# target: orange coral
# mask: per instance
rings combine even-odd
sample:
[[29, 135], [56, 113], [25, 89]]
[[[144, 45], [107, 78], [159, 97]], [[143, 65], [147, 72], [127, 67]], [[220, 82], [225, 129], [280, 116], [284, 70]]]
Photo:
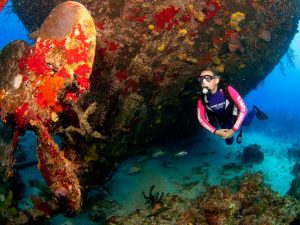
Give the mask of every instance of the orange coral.
[[50, 73], [42, 78], [42, 80], [38, 79], [37, 78], [33, 84], [32, 83], [33, 87], [36, 87], [37, 91], [35, 95], [36, 101], [39, 106], [43, 108], [49, 107], [53, 110], [57, 112], [61, 112], [62, 108], [57, 98], [58, 93], [64, 86], [64, 78], [61, 77], [56, 75], [51, 77]]

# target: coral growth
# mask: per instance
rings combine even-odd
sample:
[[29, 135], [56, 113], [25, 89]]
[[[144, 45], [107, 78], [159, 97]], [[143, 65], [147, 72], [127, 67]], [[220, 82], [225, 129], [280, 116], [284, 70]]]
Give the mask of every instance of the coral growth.
[[80, 186], [79, 181], [77, 177], [75, 167], [70, 161], [65, 158], [59, 150], [58, 146], [54, 142], [47, 129], [41, 122], [35, 121], [30, 124], [35, 127], [38, 137], [38, 152], [39, 164], [38, 166], [42, 173], [44, 178], [56, 197], [59, 199], [65, 199], [67, 208], [75, 211], [79, 211], [82, 203]]
[[79, 123], [79, 128], [75, 127], [71, 125], [66, 128], [60, 127], [59, 131], [57, 132], [67, 135], [68, 139], [69, 139], [69, 143], [73, 144], [75, 143], [72, 137], [71, 132], [75, 132], [83, 136], [90, 136], [94, 138], [100, 139], [104, 139], [105, 137], [98, 132], [94, 131], [92, 127], [88, 121], [88, 117], [95, 112], [97, 108], [97, 105], [94, 101], [84, 112], [75, 104], [73, 104], [73, 109], [74, 111], [77, 115]]
[[[195, 76], [203, 67], [212, 66], [227, 80], [244, 94], [255, 88], [281, 58], [297, 29], [298, 19], [298, 6], [296, 0], [284, 0], [268, 4], [263, 1], [226, 1], [212, 0], [190, 1], [186, 0], [168, 1], [123, 0], [118, 3], [110, 0], [97, 1], [93, 0], [81, 0], [91, 13], [96, 25], [97, 37], [97, 45], [94, 66], [77, 62], [88, 58], [84, 51], [86, 44], [80, 42], [85, 36], [81, 32], [86, 26], [77, 27], [80, 40], [68, 42], [73, 47], [65, 49], [62, 40], [55, 39], [61, 44], [61, 48], [49, 49], [52, 42], [41, 44], [47, 52], [46, 56], [38, 61], [37, 57], [29, 57], [28, 63], [32, 68], [32, 72], [55, 71], [54, 77], [44, 76], [42, 81], [47, 80], [50, 86], [37, 87], [44, 82], [36, 81], [36, 93], [33, 97], [38, 100], [40, 106], [51, 105], [52, 109], [43, 113], [43, 118], [48, 118], [52, 124], [50, 131], [56, 132], [60, 129], [64, 133], [63, 137], [67, 143], [80, 148], [80, 157], [84, 160], [87, 148], [95, 143], [97, 147], [97, 153], [102, 155], [96, 161], [106, 173], [126, 155], [134, 153], [142, 145], [147, 144], [155, 139], [163, 137], [166, 132], [170, 135], [186, 134], [195, 130], [197, 125], [194, 119], [194, 108], [198, 86]], [[12, 0], [13, 8], [30, 32], [41, 26], [41, 22], [60, 0], [46, 0], [33, 4], [28, 0]], [[4, 83], [15, 81], [16, 94], [21, 93], [25, 82], [19, 83], [21, 77], [30, 83], [34, 76], [27, 76], [19, 71], [15, 71], [13, 76]], [[102, 172], [94, 169], [92, 175], [89, 169], [85, 168], [86, 174], [101, 181]], [[66, 30], [70, 30], [71, 10], [66, 10]], [[11, 100], [19, 101], [20, 115], [24, 108], [20, 108], [26, 96], [21, 95], [23, 99], [11, 97]], [[86, 116], [85, 112], [89, 107], [96, 105], [96, 110]], [[32, 63], [33, 59], [41, 63], [47, 62], [39, 68]], [[36, 56], [43, 56], [44, 51], [35, 50]], [[65, 84], [65, 88], [57, 93], [54, 86], [58, 88]], [[11, 108], [6, 110], [13, 114], [16, 108], [10, 104]], [[89, 90], [82, 99], [81, 95], [88, 87]], [[0, 97], [4, 97], [6, 92], [2, 89]], [[91, 77], [85, 76], [92, 68]], [[60, 55], [61, 51], [67, 53], [66, 57]], [[271, 41], [267, 33], [262, 31], [270, 31]], [[77, 63], [66, 66], [72, 60]], [[107, 139], [96, 138], [100, 134]], [[40, 10], [36, 10], [36, 6], [40, 6]], [[61, 32], [55, 35], [65, 34]]]
[[18, 212], [16, 208], [12, 206], [13, 200], [13, 192], [10, 190], [4, 200], [0, 200], [0, 222], [1, 224], [10, 225], [21, 225], [25, 224], [40, 225], [45, 225], [49, 223], [48, 219], [45, 214], [41, 211], [37, 209], [30, 209]]
[[[141, 209], [127, 217], [118, 219], [118, 224], [122, 225], [142, 223], [146, 225], [157, 224], [174, 224], [178, 225], [191, 224], [216, 225], [233, 224], [289, 224], [297, 219], [297, 213], [300, 209], [299, 201], [289, 196], [281, 197], [277, 193], [272, 191], [268, 185], [264, 184], [262, 175], [259, 173], [254, 174], [246, 174], [240, 179], [234, 179], [224, 186], [208, 186], [206, 192], [196, 199], [192, 201], [184, 200], [174, 196], [165, 196], [163, 200], [169, 209], [161, 214], [145, 218], [144, 211]], [[172, 203], [169, 204], [171, 199]]]
[[[15, 145], [20, 134], [26, 129], [33, 129], [36, 133], [38, 137], [38, 149], [39, 167], [46, 181], [58, 199], [63, 199], [68, 210], [76, 212], [80, 210], [81, 206], [81, 192], [78, 178], [76, 172], [75, 165], [64, 157], [50, 135], [50, 131], [60, 119], [59, 115], [65, 110], [69, 111], [70, 107], [79, 114], [79, 124], [83, 131], [87, 134], [93, 135], [91, 127], [87, 121], [87, 117], [96, 110], [96, 104], [92, 104], [90, 108], [83, 114], [76, 106], [78, 99], [89, 89], [89, 83], [88, 79], [90, 74], [94, 59], [95, 51], [96, 33], [93, 21], [87, 9], [80, 4], [75, 2], [65, 2], [54, 9], [39, 30], [36, 42], [32, 47], [28, 47], [9, 63], [19, 66], [12, 71], [3, 78], [8, 80], [7, 84], [1, 79], [1, 88], [5, 91], [0, 100], [1, 114], [1, 119], [5, 122], [16, 124], [13, 144]], [[0, 153], [7, 154], [12, 153], [8, 146]], [[11, 160], [11, 154], [4, 159]]]
[[[134, 154], [143, 146], [166, 135], [188, 135], [195, 131], [197, 125], [194, 115], [197, 90], [199, 86], [195, 78], [199, 71], [208, 65], [214, 67], [244, 95], [258, 85], [285, 53], [298, 26], [298, 6], [296, 0], [283, 0], [268, 4], [264, 1], [229, 1], [209, 0], [193, 1], [185, 0], [167, 1], [123, 0], [119, 1], [103, 0], [81, 0], [91, 13], [96, 25], [96, 32], [92, 35], [84, 31], [94, 28], [93, 24], [74, 26], [75, 8], [69, 7], [49, 21], [49, 25], [37, 31], [36, 45], [31, 47], [23, 43], [23, 47], [4, 50], [0, 57], [6, 59], [8, 50], [15, 54], [12, 61], [0, 60], [0, 91], [2, 119], [7, 119], [11, 115], [15, 115], [18, 126], [25, 129], [30, 120], [38, 116], [50, 133], [62, 130], [65, 143], [76, 146], [77, 153], [81, 160], [88, 159], [90, 166], [82, 168], [82, 182], [94, 183], [99, 182], [127, 156]], [[39, 1], [34, 4], [28, 0], [12, 0], [13, 8], [30, 32], [35, 31], [54, 6], [63, 0], [49, 0]], [[97, 47], [93, 54], [86, 49], [93, 44], [97, 35]], [[269, 37], [261, 32], [267, 30], [272, 34], [270, 43], [266, 41]], [[95, 64], [90, 63], [95, 53]], [[100, 134], [107, 139], [97, 138]], [[246, 16], [238, 12], [247, 12]], [[53, 32], [62, 26], [59, 32]], [[88, 150], [93, 144], [97, 146]]]
[[237, 12], [231, 15], [229, 24], [234, 30], [238, 32], [241, 31], [240, 24], [245, 18], [245, 14], [241, 12]]
[[6, 4], [7, 0], [1, 0], [0, 3], [0, 11], [3, 9]]
[[156, 211], [161, 209], [159, 208], [162, 208], [164, 193], [165, 192], [159, 193], [160, 192], [154, 193], [152, 193], [155, 187], [155, 185], [152, 185], [150, 188], [148, 197], [145, 193], [146, 192], [142, 192], [145, 199], [147, 200], [145, 204], [149, 204], [155, 212]]
[[16, 209], [12, 206], [13, 196], [13, 192], [10, 190], [4, 200], [0, 202], [0, 220], [1, 222], [5, 222], [5, 220], [9, 220], [9, 218], [16, 215], [17, 213]]

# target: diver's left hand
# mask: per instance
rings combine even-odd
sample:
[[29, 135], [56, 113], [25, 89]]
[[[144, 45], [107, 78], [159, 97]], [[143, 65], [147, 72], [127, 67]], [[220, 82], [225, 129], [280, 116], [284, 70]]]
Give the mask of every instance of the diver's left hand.
[[234, 135], [235, 131], [232, 129], [228, 129], [226, 132], [226, 134], [225, 139], [229, 139], [230, 138]]

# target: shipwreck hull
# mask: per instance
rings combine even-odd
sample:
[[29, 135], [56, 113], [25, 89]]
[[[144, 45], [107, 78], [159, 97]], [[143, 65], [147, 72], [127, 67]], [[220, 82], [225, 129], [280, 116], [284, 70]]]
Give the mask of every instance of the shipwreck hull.
[[[208, 65], [215, 67], [223, 77], [243, 95], [257, 87], [285, 54], [294, 35], [297, 31], [298, 15], [298, 4], [296, 0], [268, 1], [235, 1], [231, 0], [221, 1], [189, 1], [185, 0], [171, 1], [145, 1], [141, 0], [121, 1], [84, 1], [79, 1], [90, 11], [97, 29], [96, 56], [90, 80], [89, 92], [79, 99], [76, 107], [61, 112], [56, 126], [51, 127], [50, 132], [60, 132], [68, 144], [75, 147], [83, 163], [82, 173], [87, 181], [92, 177], [95, 182], [95, 177], [102, 178], [122, 160], [129, 155], [137, 153], [145, 145], [161, 139], [168, 133], [168, 137], [192, 134], [199, 126], [196, 115], [196, 106], [198, 85], [196, 77], [200, 70]], [[63, 1], [37, 1], [33, 4], [24, 0], [13, 1], [13, 8], [30, 32], [36, 31], [53, 8]], [[88, 121], [90, 132], [82, 132], [82, 121]], [[100, 139], [93, 136], [94, 131], [102, 135]], [[75, 129], [68, 129], [72, 125]]]

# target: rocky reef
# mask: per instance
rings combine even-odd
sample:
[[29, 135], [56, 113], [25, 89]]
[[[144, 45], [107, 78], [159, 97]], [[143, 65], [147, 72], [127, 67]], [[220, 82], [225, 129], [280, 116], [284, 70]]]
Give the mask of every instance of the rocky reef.
[[[85, 0], [79, 1], [90, 11], [96, 30], [96, 48], [86, 56], [81, 49], [86, 47], [87, 32], [82, 36], [79, 28], [72, 33], [68, 33], [74, 24], [72, 8], [66, 9], [58, 16], [46, 18], [54, 7], [64, 1], [58, 0], [38, 1], [12, 0], [13, 8], [36, 41], [33, 47], [19, 40], [7, 46], [0, 55], [0, 104], [2, 121], [23, 129], [34, 129], [40, 137], [40, 157], [44, 161], [40, 165], [57, 195], [70, 195], [78, 197], [78, 182], [84, 186], [92, 181], [101, 182], [110, 171], [114, 170], [120, 161], [132, 154], [136, 154], [145, 145], [165, 137], [180, 136], [193, 133], [198, 125], [195, 110], [198, 88], [197, 75], [201, 69], [208, 65], [212, 66], [229, 82], [243, 94], [247, 93], [258, 85], [279, 61], [286, 51], [297, 29], [299, 7], [297, 0], [268, 1], [258, 0], [236, 1], [231, 0], [221, 1], [216, 0], [196, 1], [178, 0], [174, 1], [112, 0], [95, 1]], [[66, 170], [71, 170], [72, 178], [67, 182], [75, 187], [61, 188], [55, 184]], [[59, 133], [65, 142], [61, 153], [50, 137], [50, 133]], [[48, 170], [46, 166], [54, 157], [63, 170]], [[58, 23], [66, 30], [55, 28], [54, 23]], [[15, 133], [13, 145], [21, 133]], [[79, 209], [81, 203], [76, 201], [75, 210]], [[77, 42], [68, 41], [77, 36]], [[71, 45], [65, 46], [64, 38]], [[46, 40], [59, 40], [54, 42]], [[75, 173], [79, 175], [78, 181]]]
[[243, 163], [260, 163], [264, 161], [264, 154], [261, 150], [261, 146], [256, 144], [251, 144], [253, 145], [246, 146], [243, 151], [242, 158]]
[[163, 197], [162, 206], [167, 209], [159, 213], [154, 214], [153, 209], [140, 209], [125, 218], [119, 217], [113, 217], [108, 220], [108, 224], [130, 225], [139, 224], [181, 225], [189, 225], [198, 224], [205, 225], [254, 224], [280, 224], [284, 225], [293, 224], [294, 221], [298, 221], [297, 214], [299, 211], [299, 201], [292, 197], [281, 197], [270, 189], [263, 181], [262, 174], [259, 173], [255, 174], [247, 174], [243, 177], [239, 179], [235, 179], [224, 186], [208, 186], [206, 192], [192, 202], [172, 195]]

